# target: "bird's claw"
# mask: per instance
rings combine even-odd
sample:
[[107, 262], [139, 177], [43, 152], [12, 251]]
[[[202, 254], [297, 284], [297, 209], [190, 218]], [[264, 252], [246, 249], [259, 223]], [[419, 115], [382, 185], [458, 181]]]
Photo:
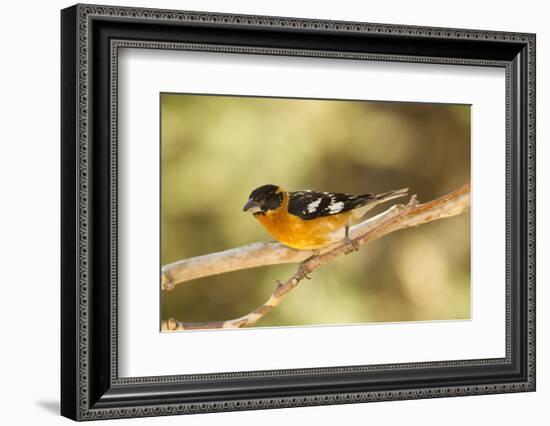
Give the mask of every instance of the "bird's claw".
[[349, 224], [345, 226], [345, 235], [344, 239], [345, 243], [349, 246], [351, 245], [352, 251], [358, 251], [359, 249], [359, 247], [355, 241], [350, 237], [349, 230]]
[[305, 267], [302, 263], [299, 268], [298, 271], [298, 275], [300, 278], [300, 279], [304, 278], [310, 280], [311, 278], [309, 275], [310, 273]]
[[320, 256], [321, 250], [319, 249], [316, 249], [312, 250], [313, 254], [305, 260], [303, 262], [300, 266], [298, 271], [301, 278], [304, 278], [309, 280], [312, 279], [309, 275], [311, 272], [306, 269], [304, 265], [308, 262], [313, 260]]
[[346, 236], [345, 241], [348, 246], [351, 246], [352, 251], [358, 251], [359, 249], [359, 245], [352, 239]]

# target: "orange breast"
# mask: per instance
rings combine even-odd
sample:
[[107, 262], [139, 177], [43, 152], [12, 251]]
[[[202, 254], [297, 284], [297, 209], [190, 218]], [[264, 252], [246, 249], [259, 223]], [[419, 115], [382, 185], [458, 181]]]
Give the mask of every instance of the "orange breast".
[[345, 238], [345, 233], [344, 228], [351, 218], [351, 211], [345, 212], [330, 216], [326, 216], [308, 220], [304, 220], [296, 216], [289, 214], [284, 203], [278, 210], [268, 212], [264, 215], [255, 215], [258, 220], [273, 237], [280, 242], [288, 246], [299, 249], [317, 249], [325, 246], [331, 242], [331, 234], [341, 229], [341, 238]]

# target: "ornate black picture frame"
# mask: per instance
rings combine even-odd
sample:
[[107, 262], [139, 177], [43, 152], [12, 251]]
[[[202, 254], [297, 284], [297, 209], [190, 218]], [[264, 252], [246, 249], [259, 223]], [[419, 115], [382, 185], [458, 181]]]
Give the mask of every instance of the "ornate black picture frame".
[[[535, 391], [535, 34], [345, 22], [84, 5], [76, 5], [61, 12], [62, 86], [61, 154], [62, 164], [62, 268], [61, 301], [62, 340], [61, 414], [75, 420], [83, 420], [255, 409], [527, 391]], [[464, 65], [484, 65], [506, 69], [506, 144], [507, 148], [506, 189], [506, 354], [504, 358], [421, 363], [349, 366], [329, 366], [325, 368], [172, 376], [124, 378], [118, 377], [117, 262], [117, 53], [120, 46], [154, 49], [181, 49], [236, 53]]]

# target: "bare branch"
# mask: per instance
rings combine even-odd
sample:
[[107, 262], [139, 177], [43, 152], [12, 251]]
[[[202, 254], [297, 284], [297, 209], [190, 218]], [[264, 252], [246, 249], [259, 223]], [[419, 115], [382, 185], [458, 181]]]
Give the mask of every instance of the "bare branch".
[[[312, 252], [291, 249], [276, 243], [258, 243], [218, 253], [185, 260], [166, 266], [163, 272], [163, 281], [173, 286], [174, 280], [191, 279], [235, 270], [280, 263], [302, 262], [297, 272], [284, 283], [279, 283], [268, 300], [258, 308], [250, 313], [241, 317], [226, 321], [189, 323], [177, 321], [172, 319], [162, 322], [162, 331], [216, 328], [238, 328], [252, 325], [273, 310], [301, 281], [318, 268], [338, 257], [356, 251], [352, 244], [339, 242], [324, 250], [320, 255], [314, 257]], [[407, 205], [395, 205], [383, 213], [357, 225], [350, 229], [354, 247], [358, 247], [392, 232], [460, 214], [470, 206], [470, 183], [442, 197], [424, 204], [418, 204], [414, 195]], [[201, 265], [209, 270], [205, 273], [194, 272], [190, 273], [181, 268], [196, 268]], [[216, 267], [215, 260], [222, 262], [224, 266]], [[248, 257], [260, 256], [259, 260]]]
[[[262, 241], [223, 251], [181, 260], [166, 265], [162, 268], [161, 285], [161, 290], [172, 290], [177, 285], [194, 279], [246, 269], [277, 264], [299, 263], [314, 255], [314, 251], [294, 249], [274, 241]], [[356, 238], [376, 226], [395, 213], [397, 209], [403, 208], [403, 205], [395, 205], [384, 212], [355, 225], [350, 227], [349, 234], [350, 238]], [[334, 242], [320, 251], [324, 253], [342, 243], [343, 232], [341, 237], [333, 236]]]

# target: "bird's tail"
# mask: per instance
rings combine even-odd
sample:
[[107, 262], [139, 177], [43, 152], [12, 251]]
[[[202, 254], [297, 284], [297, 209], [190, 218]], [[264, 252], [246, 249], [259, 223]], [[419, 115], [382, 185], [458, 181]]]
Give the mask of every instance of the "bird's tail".
[[361, 218], [370, 210], [380, 204], [387, 201], [397, 198], [403, 197], [407, 195], [409, 188], [404, 188], [397, 190], [391, 191], [381, 194], [376, 195], [370, 194], [366, 194], [360, 197], [363, 201], [363, 205], [353, 210], [355, 219]]
[[380, 194], [376, 195], [375, 197], [378, 203], [380, 203], [388, 201], [396, 198], [400, 198], [405, 196], [408, 194], [409, 188], [402, 188], [404, 189], [395, 190]]

